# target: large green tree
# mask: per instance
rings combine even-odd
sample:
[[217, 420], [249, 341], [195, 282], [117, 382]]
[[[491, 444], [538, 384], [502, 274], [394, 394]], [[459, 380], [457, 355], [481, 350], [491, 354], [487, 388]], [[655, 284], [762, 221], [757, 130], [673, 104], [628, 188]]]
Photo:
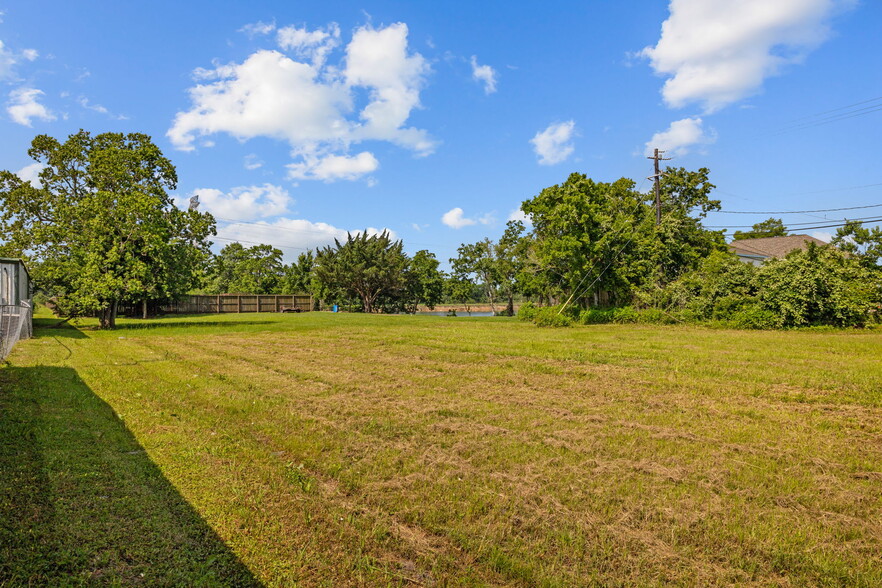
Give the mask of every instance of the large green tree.
[[451, 259], [453, 274], [453, 290], [465, 299], [470, 294], [472, 283], [482, 288], [484, 296], [495, 312], [495, 303], [500, 296], [506, 300], [505, 314], [512, 317], [513, 313], [514, 296], [518, 292], [528, 253], [527, 241], [524, 236], [524, 224], [520, 221], [514, 220], [508, 222], [501, 238], [496, 242], [486, 238], [476, 243], [461, 245], [458, 249], [458, 256]]
[[403, 251], [402, 241], [393, 241], [387, 231], [377, 234], [369, 234], [365, 231], [354, 235], [348, 233], [345, 243], [335, 239], [335, 244], [318, 250], [315, 257], [314, 278], [319, 295], [327, 301], [355, 298], [360, 300], [363, 312], [371, 313], [378, 309], [377, 302], [384, 298], [399, 298], [406, 287], [406, 271], [410, 261]]
[[225, 246], [213, 261], [209, 289], [209, 293], [215, 294], [226, 293], [270, 294], [277, 293], [284, 274], [281, 250], [265, 244], [246, 247], [235, 241]]
[[313, 281], [313, 270], [315, 263], [315, 257], [312, 249], [299, 254], [296, 261], [284, 267], [280, 288], [280, 294], [293, 294], [312, 293], [314, 288]]
[[645, 204], [646, 196], [636, 191], [634, 181], [624, 178], [612, 183], [596, 182], [583, 174], [573, 173], [564, 183], [546, 188], [533, 198], [523, 202], [521, 209], [530, 216], [533, 222], [532, 245], [528, 255], [526, 271], [533, 274], [533, 288], [544, 285], [546, 298], [564, 300], [572, 297], [582, 304], [597, 302], [601, 295], [625, 298], [629, 290], [628, 273], [646, 274], [649, 260], [644, 260], [640, 267], [633, 269], [620, 261], [638, 248], [641, 235], [646, 234], [651, 211]]
[[459, 284], [457, 292], [464, 295], [468, 289], [467, 284], [477, 284], [483, 289], [483, 293], [495, 313], [496, 292], [499, 279], [493, 242], [486, 238], [475, 243], [461, 245], [457, 250], [458, 256], [450, 260], [455, 281]]
[[405, 271], [405, 286], [401, 300], [402, 310], [415, 313], [419, 304], [424, 304], [430, 308], [434, 308], [440, 301], [443, 294], [444, 282], [444, 275], [439, 269], [439, 262], [433, 253], [426, 250], [420, 250], [410, 258]]
[[709, 212], [720, 210], [720, 201], [710, 198], [715, 187], [709, 180], [709, 171], [706, 167], [695, 171], [668, 167], [661, 180], [661, 223], [650, 225], [654, 230], [654, 234], [648, 235], [648, 241], [644, 241], [641, 256], [645, 258], [644, 251], [651, 251], [652, 264], [659, 270], [652, 280], [657, 284], [666, 284], [676, 279], [681, 275], [696, 268], [712, 252], [726, 249], [723, 231], [711, 231], [704, 228], [702, 222]]
[[166, 190], [175, 190], [177, 179], [175, 168], [146, 134], [105, 133], [94, 136], [82, 130], [62, 142], [45, 135], [36, 136], [27, 154], [43, 166], [37, 186], [8, 171], [0, 172], [0, 234], [5, 254], [20, 255], [28, 259], [36, 283], [57, 297], [60, 310], [69, 315], [98, 313], [102, 328], [114, 328], [118, 303], [169, 297], [189, 290], [197, 284], [199, 269], [208, 257], [208, 237], [216, 233], [212, 215], [176, 208]]
[[701, 223], [708, 212], [719, 209], [719, 201], [711, 199], [710, 194], [714, 187], [709, 181], [707, 168], [693, 172], [680, 168], [668, 168], [661, 180], [661, 222], [657, 223], [650, 196], [637, 191], [632, 180], [623, 178], [611, 183], [597, 182], [581, 174], [574, 173], [562, 184], [549, 187], [522, 204], [522, 210], [530, 215], [534, 227], [523, 256], [524, 266], [521, 272], [522, 290], [546, 299], [572, 302], [582, 305], [628, 303], [637, 294], [645, 295], [697, 266], [711, 252], [725, 247], [722, 233], [706, 230]]

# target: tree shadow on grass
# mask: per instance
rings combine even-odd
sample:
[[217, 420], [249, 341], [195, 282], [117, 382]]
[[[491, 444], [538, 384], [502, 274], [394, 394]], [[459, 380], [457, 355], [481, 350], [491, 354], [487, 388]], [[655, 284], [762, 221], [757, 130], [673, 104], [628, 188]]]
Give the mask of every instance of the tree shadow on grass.
[[33, 318], [33, 338], [48, 338], [52, 337], [67, 338], [75, 338], [79, 339], [88, 337], [79, 328], [56, 317], [50, 318]]
[[261, 586], [254, 576], [168, 481], [109, 405], [95, 395], [71, 368], [45, 366], [22, 368], [9, 366], [0, 370], [0, 586], [44, 585]]
[[256, 320], [246, 321], [233, 320], [225, 321], [166, 322], [151, 322], [149, 320], [144, 322], [128, 322], [117, 325], [115, 330], [119, 331], [132, 330], [143, 330], [172, 328], [176, 329], [221, 328], [225, 327], [231, 330], [237, 329], [243, 326], [264, 325], [277, 324], [272, 321], [260, 321]]

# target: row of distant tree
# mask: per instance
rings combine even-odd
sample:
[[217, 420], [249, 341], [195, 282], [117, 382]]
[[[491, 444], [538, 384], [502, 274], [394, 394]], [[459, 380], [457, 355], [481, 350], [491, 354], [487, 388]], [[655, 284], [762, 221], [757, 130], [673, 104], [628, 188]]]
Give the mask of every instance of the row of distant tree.
[[[311, 293], [328, 304], [346, 303], [366, 312], [409, 312], [421, 304], [432, 306], [444, 301], [486, 301], [511, 313], [516, 298], [577, 309], [632, 306], [665, 310], [712, 308], [692, 316], [717, 319], [724, 312], [759, 312], [792, 318], [766, 322], [773, 326], [820, 323], [859, 324], [877, 315], [882, 296], [882, 231], [852, 223], [839, 230], [834, 247], [799, 254], [758, 271], [739, 265], [726, 246], [723, 232], [704, 228], [706, 214], [720, 208], [706, 169], [668, 168], [662, 179], [660, 221], [651, 200], [628, 178], [605, 184], [576, 173], [522, 203], [533, 224], [529, 230], [519, 221], [509, 221], [499, 239], [460, 245], [449, 273], [441, 272], [435, 255], [425, 250], [410, 256], [387, 234], [356, 233], [323, 248], [301, 254], [295, 263], [284, 264], [281, 251], [266, 244], [248, 247], [233, 242], [214, 256], [208, 248], [216, 226], [211, 214], [175, 208], [167, 191], [176, 189], [176, 169], [146, 135], [109, 133], [94, 136], [83, 130], [62, 142], [44, 135], [36, 137], [28, 154], [43, 166], [37, 186], [8, 171], [0, 172], [0, 254], [25, 257], [39, 286], [56, 298], [59, 309], [69, 315], [98, 314], [103, 327], [113, 328], [120, 303], [167, 299], [185, 293]], [[787, 234], [780, 219], [769, 219], [734, 237], [747, 238]], [[781, 300], [800, 309], [781, 306]]]

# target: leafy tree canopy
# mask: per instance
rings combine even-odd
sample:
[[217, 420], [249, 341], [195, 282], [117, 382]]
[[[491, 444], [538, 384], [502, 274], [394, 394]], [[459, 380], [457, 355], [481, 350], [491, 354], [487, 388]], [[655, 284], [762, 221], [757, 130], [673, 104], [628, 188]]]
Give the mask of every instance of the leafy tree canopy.
[[373, 312], [381, 298], [398, 298], [406, 288], [406, 271], [409, 261], [403, 250], [402, 241], [393, 241], [387, 232], [371, 235], [365, 231], [354, 235], [348, 233], [346, 241], [342, 243], [335, 239], [335, 245], [318, 250], [315, 257], [314, 278], [319, 295], [326, 300], [356, 298], [361, 301], [364, 312]]
[[782, 236], [786, 236], [788, 232], [781, 219], [771, 218], [753, 225], [751, 231], [736, 231], [733, 235], [733, 240], [738, 240]]
[[264, 244], [246, 247], [236, 241], [227, 245], [221, 250], [220, 254], [213, 259], [209, 282], [209, 293], [215, 294], [228, 293], [271, 294], [277, 293], [283, 278], [282, 250]]
[[879, 227], [867, 228], [860, 222], [852, 221], [839, 228], [831, 244], [840, 249], [859, 259], [862, 265], [872, 270], [882, 270], [882, 231]]
[[28, 260], [36, 283], [57, 297], [59, 306], [66, 314], [77, 315], [98, 312], [103, 328], [114, 328], [118, 303], [166, 297], [192, 289], [198, 281], [199, 269], [208, 257], [208, 238], [216, 232], [212, 215], [176, 209], [166, 191], [176, 188], [177, 177], [175, 168], [145, 134], [105, 133], [93, 136], [82, 130], [62, 142], [45, 135], [36, 136], [27, 154], [43, 166], [37, 187], [9, 171], [0, 171], [0, 229], [4, 254], [22, 256]]
[[596, 182], [582, 174], [571, 174], [565, 183], [544, 189], [540, 194], [522, 204], [522, 210], [532, 217], [533, 228], [521, 275], [522, 291], [543, 292], [546, 299], [573, 300], [581, 305], [628, 302], [640, 291], [673, 281], [683, 273], [694, 268], [711, 252], [725, 248], [722, 232], [709, 231], [702, 226], [702, 220], [708, 212], [719, 209], [720, 202], [709, 197], [714, 187], [709, 181], [707, 168], [693, 172], [680, 168], [667, 168], [661, 182], [661, 222], [657, 224], [651, 196], [637, 191], [634, 181], [624, 178], [611, 183]]

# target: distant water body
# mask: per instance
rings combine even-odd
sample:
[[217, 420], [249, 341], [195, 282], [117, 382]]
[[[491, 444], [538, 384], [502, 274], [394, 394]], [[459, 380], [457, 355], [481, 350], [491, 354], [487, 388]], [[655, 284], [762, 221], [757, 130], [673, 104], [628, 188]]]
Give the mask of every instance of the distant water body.
[[[470, 312], [460, 311], [456, 311], [456, 317], [490, 317], [495, 316], [492, 311]], [[415, 314], [419, 315], [442, 316], [448, 316], [448, 311], [437, 310], [435, 311], [426, 311], [416, 312]]]

